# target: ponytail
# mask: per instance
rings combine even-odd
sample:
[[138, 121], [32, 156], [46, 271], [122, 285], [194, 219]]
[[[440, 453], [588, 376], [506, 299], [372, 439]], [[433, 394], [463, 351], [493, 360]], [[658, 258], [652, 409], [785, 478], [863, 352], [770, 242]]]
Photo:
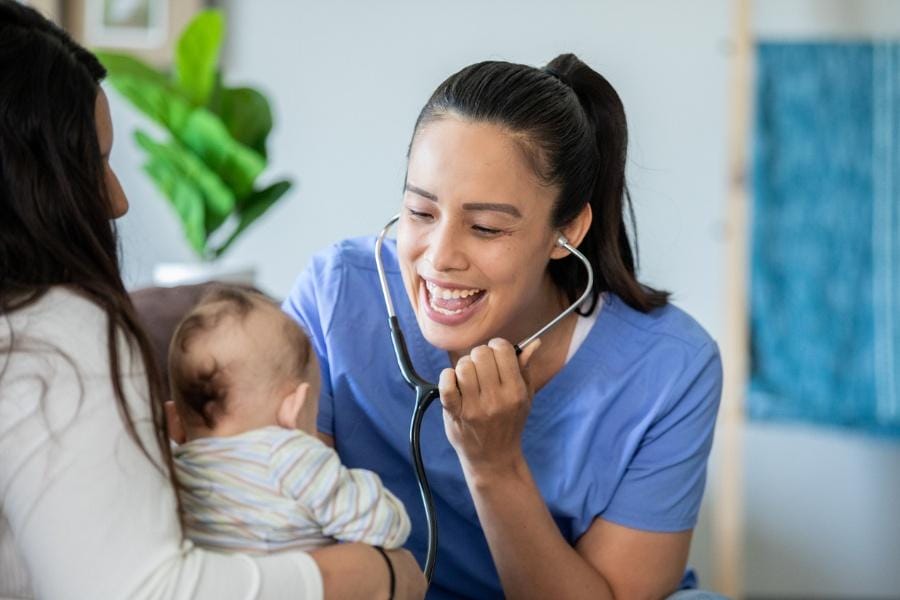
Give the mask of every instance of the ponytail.
[[[586, 65], [573, 54], [563, 54], [552, 60], [543, 70], [574, 92], [590, 126], [595, 166], [589, 199], [593, 215], [590, 227], [579, 247], [594, 267], [595, 277], [591, 301], [584, 313], [591, 314], [602, 292], [611, 291], [633, 308], [645, 312], [667, 304], [669, 293], [641, 285], [636, 278], [636, 245], [633, 251], [626, 227], [625, 211], [631, 223], [632, 231], [636, 231], [633, 208], [625, 179], [628, 134], [624, 107], [619, 96], [607, 79]], [[586, 283], [586, 274], [576, 258], [571, 256], [551, 263], [550, 270], [555, 282], [564, 289], [573, 302]], [[554, 210], [554, 225], [560, 227], [575, 218], [583, 208], [584, 202], [572, 197], [566, 198], [565, 192]]]

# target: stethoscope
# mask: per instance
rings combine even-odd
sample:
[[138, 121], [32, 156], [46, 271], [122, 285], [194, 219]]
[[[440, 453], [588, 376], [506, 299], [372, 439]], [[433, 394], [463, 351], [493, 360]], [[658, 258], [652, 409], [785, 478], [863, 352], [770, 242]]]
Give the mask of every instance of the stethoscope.
[[[390, 334], [396, 358], [402, 377], [415, 391], [416, 397], [410, 428], [410, 446], [418, 485], [425, 511], [429, 533], [424, 573], [429, 584], [433, 574], [436, 557], [438, 534], [434, 505], [421, 454], [420, 438], [421, 426], [426, 410], [439, 395], [438, 386], [423, 379], [414, 369], [393, 305], [381, 256], [381, 250], [387, 232], [400, 218], [399, 214], [391, 218], [378, 236], [375, 246], [375, 256], [378, 275], [389, 319]], [[527, 346], [554, 327], [577, 308], [590, 294], [593, 284], [593, 269], [587, 258], [567, 241], [561, 234], [555, 244], [567, 250], [582, 262], [587, 270], [588, 276], [586, 288], [580, 297], [566, 309], [536, 332], [514, 346], [517, 356]]]

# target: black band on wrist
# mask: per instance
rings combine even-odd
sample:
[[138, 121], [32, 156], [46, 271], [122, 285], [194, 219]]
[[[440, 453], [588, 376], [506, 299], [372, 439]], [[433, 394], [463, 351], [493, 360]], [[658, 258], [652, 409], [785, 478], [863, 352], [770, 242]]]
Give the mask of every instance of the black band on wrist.
[[395, 589], [396, 582], [394, 569], [391, 561], [387, 554], [383, 548], [379, 546], [373, 546], [381, 555], [383, 557], [387, 564], [389, 572], [390, 583], [389, 590], [389, 599], [392, 600], [394, 599]]

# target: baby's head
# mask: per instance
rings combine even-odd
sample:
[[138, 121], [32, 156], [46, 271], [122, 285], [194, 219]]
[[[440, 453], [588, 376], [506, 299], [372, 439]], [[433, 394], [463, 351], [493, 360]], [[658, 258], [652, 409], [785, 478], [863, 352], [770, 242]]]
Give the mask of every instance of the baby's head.
[[173, 400], [166, 405], [170, 434], [176, 442], [203, 437], [236, 435], [250, 430], [273, 425], [302, 429], [314, 435], [320, 379], [315, 353], [301, 328], [264, 295], [244, 288], [223, 285], [216, 287], [203, 297], [177, 327], [169, 349], [169, 372]]

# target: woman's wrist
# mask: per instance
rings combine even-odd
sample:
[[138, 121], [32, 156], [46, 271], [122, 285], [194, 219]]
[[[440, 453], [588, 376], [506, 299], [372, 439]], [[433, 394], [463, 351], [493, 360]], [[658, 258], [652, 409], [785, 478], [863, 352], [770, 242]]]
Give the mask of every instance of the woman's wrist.
[[379, 546], [372, 546], [383, 558], [387, 566], [389, 577], [389, 585], [388, 600], [394, 600], [396, 588], [396, 576], [392, 561], [385, 550]]
[[530, 479], [530, 470], [523, 454], [521, 452], [501, 459], [478, 461], [461, 461], [465, 478], [471, 490], [482, 490], [505, 485], [511, 482], [524, 482]]

